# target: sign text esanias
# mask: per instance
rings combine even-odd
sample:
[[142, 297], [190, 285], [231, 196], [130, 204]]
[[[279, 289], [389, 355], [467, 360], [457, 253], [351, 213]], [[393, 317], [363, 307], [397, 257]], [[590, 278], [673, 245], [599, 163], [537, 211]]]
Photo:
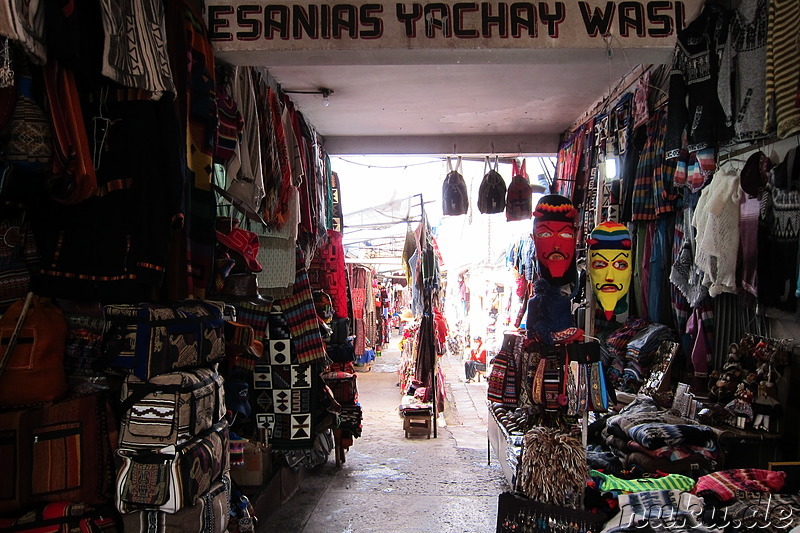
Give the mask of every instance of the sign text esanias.
[[236, 0], [206, 0], [207, 21], [211, 39], [220, 50], [278, 50], [395, 48], [593, 48], [605, 46], [604, 37], [609, 35], [621, 41], [620, 47], [671, 47], [675, 36], [699, 11], [701, 0], [606, 1], [472, 2], [417, 2], [373, 3], [356, 1], [344, 3], [308, 2], [275, 2]]

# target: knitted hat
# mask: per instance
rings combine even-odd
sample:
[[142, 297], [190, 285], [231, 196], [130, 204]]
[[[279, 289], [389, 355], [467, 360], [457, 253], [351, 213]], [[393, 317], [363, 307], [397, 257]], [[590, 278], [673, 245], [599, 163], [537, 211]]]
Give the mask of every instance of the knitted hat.
[[540, 199], [533, 214], [534, 219], [532, 236], [536, 251], [536, 257], [542, 276], [549, 280], [559, 284], [563, 284], [574, 279], [575, 273], [575, 259], [576, 243], [574, 222], [576, 211], [575, 207], [568, 198], [558, 195], [546, 195]]
[[566, 197], [559, 195], [552, 194], [541, 197], [538, 202], [533, 214], [535, 218], [543, 221], [554, 220], [569, 222], [573, 222], [577, 211], [571, 201]]
[[615, 222], [605, 221], [596, 226], [591, 233], [590, 238], [586, 241], [590, 249], [621, 249], [630, 250], [632, 243], [630, 233], [625, 225]]
[[766, 185], [768, 181], [770, 171], [773, 165], [771, 160], [762, 151], [757, 151], [748, 158], [741, 172], [741, 187], [746, 193], [752, 197], [756, 197], [759, 193]]
[[258, 272], [262, 271], [262, 267], [257, 258], [259, 247], [259, 239], [257, 234], [238, 227], [217, 229], [216, 233], [218, 241], [228, 248], [242, 255], [250, 272]]

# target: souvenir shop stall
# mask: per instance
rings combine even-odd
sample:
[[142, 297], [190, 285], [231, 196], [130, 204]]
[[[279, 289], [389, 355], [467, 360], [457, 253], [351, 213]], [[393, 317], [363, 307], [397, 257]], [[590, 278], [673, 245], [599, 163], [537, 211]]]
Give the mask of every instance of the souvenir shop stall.
[[78, 3], [68, 12], [55, 3], [10, 2], [0, 13], [0, 305], [0, 463], [6, 479], [0, 492], [0, 527], [21, 531], [49, 524], [55, 516], [69, 529], [142, 531], [254, 531], [258, 519], [293, 496], [306, 470], [325, 462], [335, 447], [338, 461], [361, 431], [361, 413], [352, 365], [356, 351], [349, 338], [354, 321], [343, 257], [338, 187], [320, 137], [265, 68], [229, 65], [216, 59], [201, 15], [189, 1], [144, 4]]
[[356, 371], [369, 371], [376, 356], [374, 340], [378, 334], [378, 325], [377, 309], [375, 305], [375, 290], [377, 286], [377, 279], [373, 270], [365, 265], [350, 263], [346, 265], [351, 290], [353, 313], [353, 340], [356, 362]]
[[517, 264], [527, 271], [527, 314], [517, 322], [526, 329], [508, 334], [494, 364], [489, 384], [490, 440], [514, 491], [499, 496], [497, 531], [738, 531], [754, 527], [781, 532], [799, 526], [800, 495], [793, 463], [800, 454], [793, 397], [797, 384], [792, 372], [798, 333], [798, 189], [795, 181], [800, 112], [797, 103], [800, 60], [796, 47], [798, 5], [777, 0], [736, 3], [707, 2], [698, 17], [678, 34], [672, 65], [637, 66], [565, 134], [559, 153], [556, 181], [533, 211], [532, 264], [521, 253]]
[[408, 285], [412, 290], [411, 305], [412, 320], [405, 323], [400, 364], [398, 369], [401, 395], [399, 410], [406, 436], [423, 435], [437, 437], [437, 417], [444, 409], [445, 394], [444, 377], [437, 359], [444, 354], [447, 337], [447, 327], [441, 307], [440, 255], [426, 215], [423, 212], [422, 221], [412, 234], [414, 246], [403, 253], [410, 279]]

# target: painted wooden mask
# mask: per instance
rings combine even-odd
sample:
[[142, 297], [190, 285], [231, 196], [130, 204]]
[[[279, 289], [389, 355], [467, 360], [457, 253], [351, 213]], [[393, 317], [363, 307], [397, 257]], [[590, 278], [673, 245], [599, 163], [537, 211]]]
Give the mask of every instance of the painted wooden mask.
[[574, 272], [576, 241], [576, 234], [574, 222], [576, 210], [568, 198], [558, 195], [546, 195], [540, 199], [533, 214], [534, 218], [532, 237], [535, 245], [537, 259], [543, 277], [554, 283], [570, 281], [567, 275]]
[[599, 303], [605, 314], [606, 319], [610, 320], [619, 302], [628, 292], [630, 288], [632, 273], [632, 242], [630, 233], [625, 225], [615, 222], [603, 222], [594, 228], [588, 240], [588, 274], [593, 291]]

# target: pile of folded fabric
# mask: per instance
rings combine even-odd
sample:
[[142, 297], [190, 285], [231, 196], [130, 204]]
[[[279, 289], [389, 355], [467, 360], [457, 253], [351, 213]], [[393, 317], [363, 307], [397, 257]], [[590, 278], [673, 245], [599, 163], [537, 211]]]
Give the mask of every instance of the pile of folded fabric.
[[796, 494], [779, 494], [791, 490], [785, 484], [786, 472], [749, 468], [719, 471], [700, 477], [695, 488], [695, 493], [705, 501], [706, 507], [704, 518], [705, 523], [726, 527], [726, 531], [764, 531], [789, 532], [800, 525], [800, 497]]
[[627, 392], [637, 392], [649, 375], [659, 346], [663, 340], [674, 340], [675, 335], [672, 329], [665, 325], [656, 323], [652, 323], [644, 319], [629, 319], [624, 325], [606, 336], [601, 348], [604, 357], [603, 362], [607, 370], [607, 374], [615, 389]]
[[726, 505], [734, 501], [739, 493], [759, 494], [769, 494], [778, 493], [783, 487], [786, 477], [786, 473], [782, 471], [774, 471], [752, 468], [743, 468], [718, 471], [702, 476], [698, 480], [695, 492], [709, 503], [718, 506]]
[[693, 420], [671, 414], [659, 408], [650, 397], [640, 396], [617, 415], [608, 418], [602, 433], [606, 443], [621, 459], [624, 467], [640, 466], [645, 472], [687, 473], [698, 475], [713, 471], [720, 454], [716, 432], [711, 427], [697, 424]]
[[622, 379], [621, 390], [625, 392], [637, 392], [649, 375], [659, 346], [665, 340], [674, 340], [674, 333], [669, 327], [662, 324], [652, 323], [641, 330], [631, 339], [626, 348], [625, 363]]
[[615, 389], [621, 390], [623, 379], [624, 370], [626, 365], [626, 353], [628, 344], [638, 332], [646, 328], [650, 323], [645, 319], [640, 318], [636, 319], [630, 319], [621, 327], [612, 332], [606, 336], [604, 341], [601, 345], [601, 351], [603, 354], [603, 364], [607, 371], [607, 376], [613, 385]]
[[670, 489], [620, 494], [619, 499], [619, 512], [605, 524], [602, 533], [642, 532], [697, 533], [721, 533], [722, 529], [707, 526], [702, 520], [704, 507], [703, 500], [694, 495], [679, 489]]

